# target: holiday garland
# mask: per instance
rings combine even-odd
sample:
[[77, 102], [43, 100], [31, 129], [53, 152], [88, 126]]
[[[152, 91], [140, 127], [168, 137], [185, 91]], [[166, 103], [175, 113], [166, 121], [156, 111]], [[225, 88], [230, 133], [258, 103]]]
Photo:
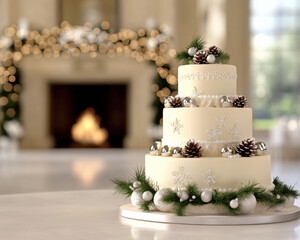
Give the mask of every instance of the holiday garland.
[[[228, 62], [230, 58], [230, 55], [226, 53], [222, 50], [221, 49], [214, 46], [210, 47], [208, 50], [204, 50], [205, 42], [203, 39], [198, 36], [191, 41], [191, 43], [186, 46], [186, 49], [176, 54], [176, 59], [181, 61], [184, 65], [188, 64], [192, 64], [197, 63], [195, 64], [207, 63], [206, 59], [209, 55], [213, 55], [216, 59], [212, 62], [214, 63], [222, 63], [224, 64]], [[203, 57], [203, 63], [201, 60]]]
[[[187, 206], [202, 206], [207, 204], [211, 204], [217, 206], [223, 206], [231, 216], [239, 214], [240, 210], [239, 205], [235, 208], [231, 207], [231, 201], [237, 199], [245, 199], [251, 195], [255, 196], [257, 202], [271, 208], [284, 204], [288, 198], [297, 198], [299, 194], [293, 187], [285, 184], [276, 177], [273, 181], [274, 189], [270, 191], [266, 190], [265, 188], [259, 187], [257, 183], [250, 183], [247, 185], [242, 187], [235, 191], [231, 190], [226, 191], [226, 192], [215, 189], [211, 190], [212, 194], [210, 201], [206, 202], [201, 199], [201, 194], [204, 192], [199, 189], [196, 184], [186, 184], [185, 191], [188, 197], [183, 200], [178, 193], [169, 189], [167, 194], [163, 196], [163, 202], [174, 205], [176, 215], [183, 216]], [[135, 190], [140, 193], [144, 193], [148, 191], [154, 196], [159, 189], [159, 187], [153, 183], [150, 179], [146, 177], [144, 169], [141, 168], [134, 171], [134, 173], [130, 179], [126, 180], [118, 179], [112, 180], [118, 193], [125, 195], [125, 197], [130, 197]], [[152, 199], [141, 203], [140, 208], [144, 211], [149, 211], [150, 207], [154, 206], [153, 197]]]
[[82, 54], [87, 54], [94, 59], [100, 54], [104, 54], [110, 57], [119, 56], [123, 55], [134, 59], [138, 62], [145, 61], [149, 63], [156, 69], [157, 73], [153, 81], [152, 90], [155, 96], [152, 105], [155, 110], [155, 115], [153, 120], [154, 124], [160, 124], [162, 120], [163, 101], [165, 97], [171, 94], [176, 88], [177, 79], [174, 71], [171, 67], [171, 60], [176, 54], [175, 50], [169, 48], [170, 36], [165, 32], [163, 27], [146, 30], [142, 28], [136, 31], [127, 29], [123, 29], [119, 32], [113, 32], [108, 22], [104, 21], [98, 26], [92, 26], [89, 22], [82, 26], [73, 26], [64, 20], [60, 26], [55, 26], [50, 29], [44, 29], [40, 31], [32, 31], [12, 25], [4, 29], [4, 35], [0, 39], [0, 135], [6, 135], [8, 134], [4, 128], [4, 123], [13, 120], [20, 120], [20, 107], [19, 96], [22, 90], [21, 75], [19, 67], [20, 63], [25, 56], [32, 55], [38, 58], [44, 57], [52, 57], [56, 58], [61, 57], [66, 59], [72, 56], [76, 57]]

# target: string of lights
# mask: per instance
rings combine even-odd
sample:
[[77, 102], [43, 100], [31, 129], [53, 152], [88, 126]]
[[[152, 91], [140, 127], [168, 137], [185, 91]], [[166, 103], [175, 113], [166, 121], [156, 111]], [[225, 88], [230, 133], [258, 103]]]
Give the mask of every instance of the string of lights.
[[32, 55], [37, 58], [50, 57], [66, 59], [84, 54], [88, 54], [92, 58], [96, 58], [99, 54], [103, 54], [111, 58], [118, 56], [126, 56], [134, 59], [138, 62], [148, 61], [156, 67], [157, 75], [154, 80], [151, 89], [156, 95], [153, 105], [156, 113], [153, 122], [156, 124], [162, 123], [162, 111], [164, 98], [170, 95], [176, 95], [176, 86], [177, 82], [176, 69], [170, 66], [172, 60], [177, 52], [169, 47], [171, 39], [169, 35], [165, 33], [163, 27], [148, 30], [142, 28], [137, 31], [127, 29], [123, 29], [116, 33], [112, 32], [109, 22], [103, 21], [99, 26], [94, 27], [89, 22], [82, 26], [72, 26], [67, 21], [63, 21], [61, 25], [39, 31], [30, 31], [26, 29], [19, 28], [15, 25], [5, 28], [4, 35], [0, 40], [0, 109], [1, 107], [0, 119], [2, 134], [6, 134], [3, 125], [6, 122], [14, 119], [20, 120], [20, 112], [19, 97], [22, 89], [19, 65], [21, 60], [28, 55]]

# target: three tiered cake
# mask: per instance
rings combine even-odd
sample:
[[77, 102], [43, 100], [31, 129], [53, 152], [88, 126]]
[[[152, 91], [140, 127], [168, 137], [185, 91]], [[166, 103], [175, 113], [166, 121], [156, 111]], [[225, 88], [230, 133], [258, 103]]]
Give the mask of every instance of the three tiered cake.
[[145, 169], [135, 171], [134, 177], [129, 180], [113, 180], [118, 191], [131, 198], [132, 205], [145, 211], [154, 210], [165, 212], [174, 212], [178, 215], [191, 214], [248, 214], [255, 211], [277, 211], [284, 206], [292, 206], [294, 198], [299, 194], [291, 187], [286, 185], [277, 178], [271, 181], [271, 160], [270, 155], [266, 154], [266, 145], [262, 142], [256, 142], [252, 135], [252, 110], [248, 105], [247, 97], [237, 95], [237, 72], [235, 66], [226, 64], [230, 57], [215, 45], [204, 51], [204, 42], [199, 38], [195, 38], [186, 50], [177, 54], [178, 58], [186, 64], [178, 67], [178, 95], [167, 97], [164, 102], [163, 119], [163, 138], [150, 146], [150, 153], [145, 156]]

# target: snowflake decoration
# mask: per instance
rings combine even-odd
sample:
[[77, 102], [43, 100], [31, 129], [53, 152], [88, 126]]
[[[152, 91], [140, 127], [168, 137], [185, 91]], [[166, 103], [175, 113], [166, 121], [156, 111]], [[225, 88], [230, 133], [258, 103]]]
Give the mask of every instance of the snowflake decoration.
[[177, 133], [176, 132], [180, 135], [180, 129], [183, 128], [183, 125], [181, 124], [179, 119], [177, 117], [174, 122], [171, 123], [171, 125], [173, 128], [173, 133]]
[[217, 183], [216, 182], [216, 177], [217, 175], [210, 169], [208, 169], [205, 175], [204, 173], [203, 176], [205, 180], [207, 185], [209, 186], [209, 185]]
[[220, 136], [221, 134], [222, 136], [222, 132], [215, 124], [212, 128], [207, 130], [208, 138], [211, 140], [218, 140]]
[[220, 116], [215, 118], [215, 121], [218, 128], [222, 128], [226, 126], [226, 118], [224, 114], [220, 115]]
[[199, 96], [203, 94], [203, 91], [201, 90], [199, 90], [195, 87], [194, 86], [193, 95], [196, 96], [194, 97]]
[[230, 134], [233, 136], [234, 140], [239, 140], [240, 138], [240, 127], [235, 123], [233, 127], [230, 131]]
[[191, 178], [189, 175], [184, 172], [184, 167], [182, 166], [181, 165], [178, 169], [178, 171], [173, 171], [172, 174], [174, 178], [173, 183], [178, 187], [184, 187], [188, 180], [192, 179]]

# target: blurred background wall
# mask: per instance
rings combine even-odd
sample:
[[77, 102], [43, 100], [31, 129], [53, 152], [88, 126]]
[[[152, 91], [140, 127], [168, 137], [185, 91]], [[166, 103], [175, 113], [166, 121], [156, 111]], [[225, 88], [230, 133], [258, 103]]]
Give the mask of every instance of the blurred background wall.
[[[124, 28], [134, 30], [162, 27], [171, 40], [167, 43], [170, 49], [181, 50], [196, 35], [202, 36], [209, 45], [217, 45], [232, 55], [230, 63], [237, 66], [238, 74], [238, 92], [247, 96], [254, 110], [254, 118], [255, 136], [269, 143], [273, 153], [288, 158], [299, 158], [300, 122], [300, 103], [299, 94], [300, 90], [299, 57], [299, 17], [300, 3], [295, 0], [278, 1], [264, 0], [191, 0], [187, 1], [179, 0], [57, 0], [0, 0], [1, 16], [0, 27], [2, 33], [5, 28], [14, 24], [30, 30], [41, 31], [46, 28], [50, 29], [66, 20], [72, 25], [83, 26], [87, 21], [96, 27], [104, 21], [109, 22], [112, 31], [117, 32]], [[92, 58], [83, 53], [76, 57], [60, 58], [26, 56], [20, 63], [22, 90], [20, 98], [21, 113], [20, 117], [24, 133], [21, 146], [25, 148], [82, 147], [93, 147], [94, 145], [83, 145], [70, 141], [71, 134], [80, 117], [85, 113], [89, 126], [96, 125], [101, 121], [98, 139], [108, 136], [108, 141], [104, 141], [101, 147], [148, 147], [151, 141], [160, 136], [160, 128], [155, 125], [153, 120], [156, 109], [151, 105], [158, 91], [152, 82], [157, 70], [145, 61], [138, 62], [126, 57], [116, 57], [112, 58], [99, 54]], [[175, 77], [178, 63], [171, 61], [171, 71]]]

